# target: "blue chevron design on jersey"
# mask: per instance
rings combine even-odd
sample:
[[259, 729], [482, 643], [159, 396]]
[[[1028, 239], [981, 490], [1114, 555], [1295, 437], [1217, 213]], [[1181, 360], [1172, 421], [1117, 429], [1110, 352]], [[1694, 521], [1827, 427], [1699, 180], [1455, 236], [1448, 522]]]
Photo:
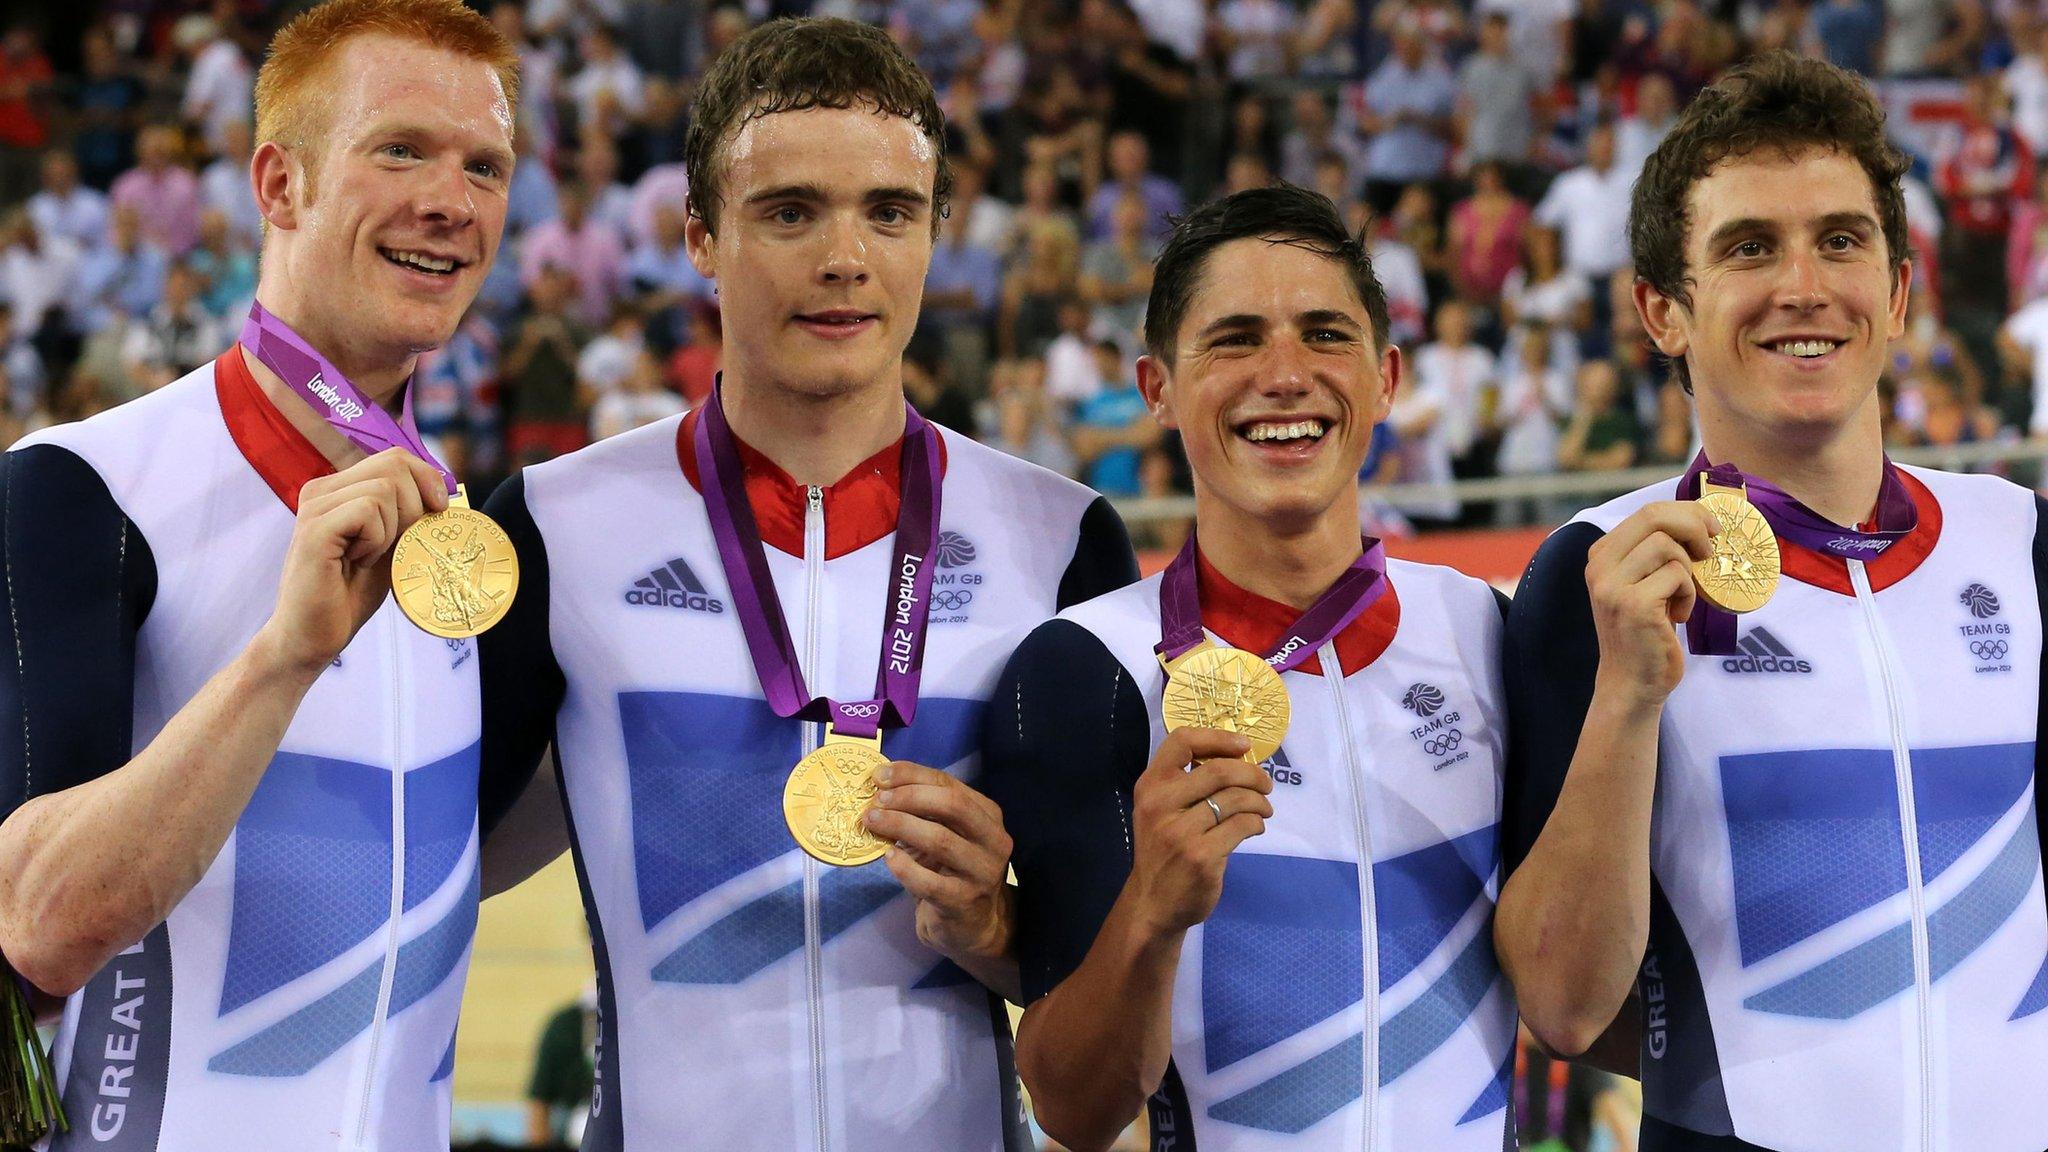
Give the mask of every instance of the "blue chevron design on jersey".
[[[384, 767], [282, 751], [271, 762], [236, 827], [233, 908], [219, 1014], [224, 1015], [320, 968], [382, 929], [390, 913], [392, 776]], [[469, 844], [475, 821], [479, 745], [404, 773], [407, 842], [404, 907], [409, 911], [442, 887]]]
[[2008, 1021], [2016, 1021], [2037, 1013], [2048, 1007], [2048, 961], [2044, 961], [2042, 968], [2038, 971], [2031, 984]]
[[[799, 880], [741, 906], [701, 932], [689, 938], [655, 966], [651, 975], [656, 981], [689, 984], [737, 984], [804, 947], [803, 884]], [[885, 865], [879, 861], [856, 868], [823, 870], [819, 875], [820, 942], [828, 942], [903, 891]]]
[[[208, 1071], [255, 1077], [284, 1077], [302, 1075], [329, 1058], [372, 1024], [382, 983], [383, 961], [370, 964], [332, 992], [209, 1059]], [[473, 865], [461, 900], [437, 923], [400, 947], [387, 1015], [395, 1017], [443, 984], [466, 953], [473, 937], [477, 914], [480, 874]]]
[[1246, 1127], [1287, 1134], [1299, 1134], [1362, 1095], [1363, 1063], [1363, 1037], [1355, 1034], [1335, 1046], [1254, 1087], [1209, 1106], [1206, 1113], [1214, 1119]]
[[1502, 1064], [1474, 1102], [1456, 1123], [1460, 1126], [1475, 1121], [1508, 1107], [1515, 1053], [1511, 1045]]
[[1490, 825], [1454, 839], [1377, 863], [1373, 866], [1380, 991], [1386, 992], [1436, 950], [1479, 898], [1498, 867], [1498, 825]]
[[1362, 995], [1363, 956], [1358, 871], [1352, 862], [1240, 852], [1229, 857], [1221, 896], [1202, 935], [1202, 1003], [1206, 1069], [1214, 1072], [1296, 1034], [1358, 1001]]
[[[1902, 923], [1822, 964], [1745, 999], [1744, 1006], [1762, 1012], [1817, 1019], [1847, 1020], [1911, 988], [1914, 980], [1910, 926]], [[1969, 884], [1927, 918], [1931, 979], [1938, 982], [1984, 943], [2018, 909], [2039, 871], [2038, 833], [2032, 820], [2025, 820], [1989, 865]]]
[[442, 1058], [433, 1074], [430, 1076], [429, 1083], [438, 1083], [449, 1079], [452, 1075], [455, 1060], [456, 1048], [456, 1036], [452, 1033], [449, 1042]]
[[[1823, 749], [1723, 757], [1721, 768], [1734, 874], [1738, 937], [1745, 968], [1906, 890], [1906, 878], [1893, 755], [1889, 749]], [[2033, 775], [2033, 743], [1912, 750], [1911, 754], [1923, 878], [1933, 880], [1982, 837], [2020, 799]], [[1856, 868], [1841, 868], [1842, 859], [1857, 860]]]
[[1443, 1045], [1475, 1011], [1499, 976], [1490, 931], [1479, 931], [1448, 969], [1419, 997], [1380, 1025], [1379, 1082], [1383, 1087], [1394, 1082]]
[[[795, 850], [783, 821], [781, 799], [784, 778], [802, 753], [804, 724], [778, 717], [764, 700], [690, 692], [625, 692], [618, 697], [628, 770], [637, 886], [643, 928], [650, 931], [691, 901], [767, 862]], [[943, 768], [956, 764], [977, 746], [983, 702], [930, 696], [921, 700], [910, 729], [884, 734], [884, 749], [891, 757]], [[748, 914], [757, 928], [779, 939], [774, 909], [762, 908]]]

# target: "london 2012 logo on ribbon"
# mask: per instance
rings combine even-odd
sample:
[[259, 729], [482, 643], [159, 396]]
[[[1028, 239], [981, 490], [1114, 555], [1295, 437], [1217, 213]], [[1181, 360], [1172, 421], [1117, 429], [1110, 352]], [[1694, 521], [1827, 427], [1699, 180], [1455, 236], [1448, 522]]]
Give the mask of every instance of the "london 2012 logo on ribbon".
[[933, 550], [936, 561], [929, 622], [933, 624], [965, 622], [983, 584], [983, 574], [973, 569], [979, 555], [976, 545], [959, 531], [945, 530], [940, 533]]
[[1958, 632], [1965, 642], [1976, 674], [2008, 673], [2013, 669], [2010, 660], [2012, 626], [2008, 621], [1993, 619], [1999, 615], [2002, 606], [1996, 593], [1982, 582], [1972, 582], [1958, 594], [1958, 603], [1969, 612], [1972, 621], [1958, 625]]

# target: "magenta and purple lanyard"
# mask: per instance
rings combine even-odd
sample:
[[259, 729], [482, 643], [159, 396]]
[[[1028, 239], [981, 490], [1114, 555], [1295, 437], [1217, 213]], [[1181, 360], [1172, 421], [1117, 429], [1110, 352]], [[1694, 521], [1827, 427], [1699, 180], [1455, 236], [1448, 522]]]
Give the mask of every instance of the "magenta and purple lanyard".
[[[1384, 546], [1376, 537], [1362, 537], [1363, 553], [1298, 619], [1262, 660], [1282, 674], [1298, 667], [1368, 610], [1386, 591]], [[1160, 587], [1162, 641], [1154, 648], [1163, 663], [1170, 664], [1206, 640], [1200, 612], [1195, 535], [1191, 536], [1165, 570]]]
[[238, 341], [355, 446], [370, 455], [396, 446], [408, 451], [440, 472], [450, 496], [459, 489], [455, 476], [428, 450], [417, 429], [412, 410], [412, 389], [408, 380], [401, 415], [395, 419], [383, 407], [371, 401], [330, 362], [287, 325], [258, 304], [253, 302]]
[[694, 437], [694, 452], [712, 530], [757, 674], [769, 704], [779, 717], [827, 722], [832, 733], [866, 740], [878, 738], [881, 727], [908, 727], [916, 712], [933, 573], [929, 561], [941, 518], [941, 471], [936, 431], [908, 403], [901, 459], [899, 511], [890, 574], [894, 583], [884, 611], [884, 638], [873, 699], [845, 702], [810, 695], [783, 615], [756, 520], [747, 497], [738, 445], [722, 412], [722, 386], [715, 388], [700, 414]]
[[[1878, 557], [1917, 528], [1918, 510], [1892, 462], [1886, 457], [1872, 530], [1841, 527], [1818, 514], [1770, 482], [1746, 475], [1731, 464], [1711, 465], [1702, 450], [1682, 476], [1676, 495], [1681, 501], [1699, 497], [1702, 472], [1711, 484], [1743, 490], [1778, 537], [1810, 550], [1844, 559], [1869, 560]], [[1739, 655], [1734, 614], [1715, 607], [1699, 596], [1685, 626], [1689, 651], [1695, 655]]]

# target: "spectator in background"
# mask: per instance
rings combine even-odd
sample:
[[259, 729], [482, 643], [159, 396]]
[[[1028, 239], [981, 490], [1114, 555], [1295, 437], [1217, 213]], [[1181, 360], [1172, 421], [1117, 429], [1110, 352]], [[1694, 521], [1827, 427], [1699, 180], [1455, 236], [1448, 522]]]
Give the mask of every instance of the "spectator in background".
[[1948, 206], [1944, 262], [1950, 268], [1979, 269], [1992, 274], [1964, 275], [1944, 286], [1944, 302], [1952, 313], [1967, 309], [1993, 324], [2006, 313], [2005, 277], [1991, 271], [2003, 266], [2014, 203], [2032, 199], [2036, 176], [2034, 155], [2010, 124], [1996, 74], [1978, 74], [1964, 81], [1966, 114], [1958, 139], [1939, 169], [1938, 188]]
[[[1419, 478], [1442, 480], [1485, 477], [1493, 474], [1493, 453], [1498, 431], [1493, 421], [1498, 404], [1498, 362], [1494, 353], [1474, 340], [1472, 310], [1454, 299], [1439, 306], [1435, 319], [1436, 340], [1420, 348], [1413, 357], [1412, 384], [1403, 392], [1421, 402], [1416, 406], [1433, 414], [1427, 425], [1428, 447], [1411, 455], [1418, 465], [1403, 470]], [[1404, 440], [1415, 434], [1403, 429]], [[1403, 399], [1397, 397], [1397, 415]], [[1454, 506], [1448, 515], [1459, 515]]]
[[914, 340], [903, 360], [903, 380], [905, 396], [917, 411], [928, 420], [963, 433], [971, 433], [977, 425], [973, 401], [946, 373], [937, 349], [931, 343]]
[[986, 423], [984, 442], [1003, 452], [1069, 477], [1077, 475], [1078, 462], [1068, 442], [1064, 416], [1066, 409], [1047, 394], [1044, 363], [1036, 360], [998, 361], [990, 372], [990, 403], [993, 413]]
[[1673, 376], [1657, 389], [1656, 423], [1645, 449], [1645, 464], [1684, 465], [1697, 453], [1697, 439], [1693, 426], [1691, 399]]
[[697, 304], [713, 300], [713, 287], [689, 259], [684, 239], [687, 218], [685, 208], [663, 204], [656, 213], [653, 237], [636, 245], [628, 256], [623, 270], [631, 292], [636, 294], [647, 319], [650, 339], [658, 348], [672, 350], [687, 342], [690, 312]]
[[588, 189], [574, 181], [562, 183], [558, 192], [559, 217], [538, 226], [526, 235], [520, 249], [521, 278], [530, 293], [546, 268], [566, 269], [573, 278], [576, 290], [571, 312], [584, 326], [604, 324], [624, 285], [625, 259], [622, 240], [612, 228], [590, 216]]
[[17, 323], [13, 305], [0, 298], [0, 374], [4, 374], [6, 386], [0, 397], [5, 403], [5, 411], [17, 420], [28, 417], [43, 401], [46, 382], [45, 365], [28, 333]]
[[1565, 428], [1557, 447], [1557, 466], [1563, 471], [1612, 471], [1630, 468], [1637, 458], [1640, 430], [1632, 403], [1623, 395], [1620, 378], [1613, 364], [1605, 359], [1585, 362], [1578, 371], [1575, 405], [1571, 406]]
[[521, 467], [575, 451], [586, 443], [587, 400], [577, 386], [576, 364], [590, 334], [571, 312], [578, 282], [570, 270], [552, 263], [539, 266], [528, 289], [530, 312], [517, 322], [502, 362], [501, 386], [511, 418], [507, 429], [506, 450], [510, 467]]
[[587, 403], [593, 403], [619, 388], [647, 349], [644, 320], [638, 308], [631, 301], [621, 301], [614, 304], [607, 328], [584, 345], [577, 358], [576, 373], [579, 393]]
[[[1078, 300], [1062, 304], [1059, 314], [1061, 333], [1047, 345], [1041, 357], [1029, 359], [1040, 366], [1045, 393], [1066, 412], [1070, 412], [1102, 392], [1105, 382], [1094, 343], [1088, 336], [1087, 310]], [[1115, 360], [1111, 364], [1111, 376], [1115, 374]]]
[[987, 186], [989, 170], [980, 166], [963, 164], [954, 168], [955, 182], [948, 216], [961, 219], [965, 244], [1004, 256], [1012, 250], [1018, 209], [989, 192]]
[[1457, 113], [1464, 163], [1475, 165], [1494, 163], [1522, 167], [1530, 162], [1535, 136], [1535, 109], [1540, 83], [1528, 66], [1514, 56], [1509, 39], [1509, 16], [1496, 10], [1481, 18], [1478, 49], [1459, 67]]
[[216, 319], [238, 324], [256, 295], [257, 261], [253, 250], [239, 243], [229, 228], [226, 216], [217, 209], [209, 208], [202, 214], [199, 243], [185, 261], [204, 285], [201, 304]]
[[[507, 193], [508, 201], [506, 232], [508, 237], [521, 236], [547, 222], [555, 220], [559, 214], [557, 183], [544, 154], [537, 146], [535, 134], [522, 126], [514, 136], [516, 162]], [[501, 260], [494, 267], [512, 265], [511, 260]]]
[[1444, 63], [1428, 56], [1426, 40], [1417, 32], [1403, 28], [1394, 33], [1394, 53], [1373, 74], [1365, 86], [1360, 125], [1371, 138], [1366, 154], [1366, 198], [1376, 211], [1388, 210], [1407, 184], [1437, 180], [1446, 173], [1450, 139], [1455, 129], [1456, 84]]
[[1088, 234], [1092, 240], [1110, 237], [1117, 204], [1128, 195], [1135, 195], [1144, 206], [1144, 229], [1147, 239], [1161, 241], [1169, 230], [1168, 217], [1178, 215], [1184, 208], [1183, 193], [1175, 181], [1152, 172], [1150, 168], [1150, 148], [1144, 135], [1134, 131], [1121, 131], [1110, 137], [1107, 147], [1107, 161], [1110, 178], [1095, 190], [1088, 207]]
[[1087, 245], [1082, 255], [1078, 283], [1079, 298], [1091, 308], [1088, 330], [1094, 337], [1118, 341], [1133, 357], [1137, 354], [1159, 244], [1144, 235], [1144, 204], [1137, 196], [1125, 195], [1115, 207], [1110, 236]]
[[632, 358], [627, 370], [614, 387], [603, 394], [591, 410], [591, 436], [593, 440], [605, 439], [683, 413], [686, 409], [680, 397], [663, 387], [661, 366], [651, 350], [642, 347]]
[[1079, 405], [1072, 426], [1072, 445], [1087, 484], [1103, 495], [1120, 498], [1138, 496], [1141, 490], [1139, 471], [1141, 453], [1161, 442], [1164, 430], [1152, 419], [1133, 374], [1118, 363], [1113, 374], [1105, 377], [1103, 390]]
[[591, 220], [603, 225], [622, 241], [630, 236], [634, 191], [618, 181], [619, 161], [618, 147], [609, 136], [586, 133], [577, 152], [577, 176], [589, 203], [587, 214]]
[[688, 176], [686, 167], [679, 161], [654, 165], [646, 170], [633, 185], [628, 231], [634, 243], [644, 243], [653, 238], [657, 219], [662, 210], [671, 209], [687, 217]]
[[[1390, 320], [1390, 340], [1397, 345], [1412, 346], [1422, 339], [1429, 306], [1425, 264], [1421, 255], [1405, 241], [1393, 226], [1385, 226], [1374, 231], [1368, 245], [1371, 262], [1385, 292]], [[1346, 221], [1353, 228], [1363, 227], [1365, 221]]]
[[1564, 271], [1583, 282], [1591, 298], [1592, 289], [1628, 263], [1627, 220], [1634, 174], [1617, 165], [1613, 127], [1599, 123], [1588, 133], [1585, 163], [1558, 176], [1533, 213], [1537, 222], [1561, 233]]
[[56, 77], [48, 57], [44, 53], [36, 30], [18, 13], [10, 19], [17, 20], [0, 33], [0, 205], [17, 203], [30, 193], [36, 180], [36, 157], [49, 143], [48, 101]]
[[77, 161], [68, 151], [53, 149], [44, 152], [41, 163], [41, 188], [26, 204], [29, 220], [42, 235], [66, 238], [84, 251], [101, 244], [106, 237], [110, 206], [105, 195], [80, 183]]
[[[1242, 154], [1251, 154], [1270, 170], [1279, 162], [1282, 139], [1280, 126], [1273, 120], [1268, 99], [1259, 91], [1246, 91], [1231, 103], [1231, 126], [1223, 151], [1232, 160]], [[1223, 177], [1228, 180], [1228, 162]]]
[[1593, 328], [1592, 285], [1586, 280], [1567, 271], [1562, 263], [1560, 239], [1554, 230], [1536, 225], [1526, 233], [1523, 265], [1509, 274], [1502, 287], [1502, 320], [1509, 333], [1501, 351], [1504, 359], [1512, 359], [1522, 331], [1529, 325], [1541, 326], [1550, 333], [1554, 360], [1568, 372], [1575, 371], [1579, 338]]
[[[919, 327], [938, 345], [951, 380], [978, 381], [984, 378], [989, 357], [992, 332], [1003, 290], [1002, 258], [998, 250], [975, 244], [971, 220], [956, 198], [952, 212], [941, 222], [926, 279]], [[964, 187], [977, 201], [980, 197], [981, 170], [970, 165], [956, 169], [955, 196]]]
[[77, 244], [61, 236], [44, 236], [31, 222], [25, 209], [17, 207], [0, 216], [0, 296], [14, 304], [15, 326], [35, 340], [47, 359], [51, 358], [62, 333], [65, 303], [70, 299], [82, 254]]
[[638, 67], [618, 48], [610, 28], [594, 21], [577, 39], [581, 68], [565, 83], [565, 94], [576, 108], [578, 131], [583, 139], [599, 134], [617, 141], [645, 112], [645, 87]]
[[1490, 313], [1498, 308], [1502, 288], [1510, 274], [1522, 264], [1524, 236], [1532, 215], [1527, 204], [1509, 192], [1501, 164], [1490, 161], [1477, 164], [1472, 171], [1472, 194], [1452, 207], [1449, 217], [1446, 258], [1450, 282], [1457, 297]]
[[586, 1126], [593, 1093], [598, 1036], [596, 987], [592, 984], [574, 1002], [559, 1009], [547, 1020], [539, 1038], [527, 1091], [528, 1113], [526, 1144], [536, 1147], [579, 1146]]
[[944, 91], [975, 58], [981, 46], [976, 34], [976, 25], [982, 6], [979, 0], [893, 0], [887, 23], [893, 36], [902, 42], [937, 90]]
[[1669, 132], [1677, 117], [1676, 91], [1669, 77], [1657, 71], [1642, 77], [1636, 87], [1635, 110], [1618, 123], [1615, 134], [1616, 165], [1629, 176], [1630, 186], [1640, 174], [1649, 156]]
[[1047, 345], [1060, 333], [1060, 308], [1077, 299], [1079, 237], [1060, 219], [1039, 221], [1031, 226], [1020, 261], [1006, 279], [998, 324], [998, 353], [1005, 358], [1042, 355]]
[[496, 331], [474, 305], [446, 344], [422, 355], [415, 372], [412, 399], [414, 417], [423, 436], [429, 437], [441, 459], [456, 475], [469, 481], [472, 490], [486, 490], [493, 485], [478, 479], [498, 476], [501, 463], [496, 388], [498, 344]]
[[176, 128], [154, 124], [141, 130], [137, 142], [138, 164], [115, 180], [110, 193], [113, 206], [134, 208], [139, 214], [146, 237], [162, 247], [171, 259], [182, 259], [197, 242], [202, 202], [197, 178], [179, 160], [181, 145]]
[[1059, 198], [1059, 181], [1057, 173], [1050, 164], [1034, 163], [1026, 168], [1020, 179], [1021, 202], [1010, 214], [1009, 226], [1005, 231], [1007, 242], [1001, 250], [1007, 266], [1019, 261], [1029, 236], [1042, 222], [1057, 222], [1070, 229], [1079, 229], [1078, 218], [1062, 204]]
[[170, 260], [162, 248], [142, 235], [139, 213], [132, 205], [113, 209], [109, 229], [101, 244], [81, 257], [75, 281], [70, 312], [80, 333], [88, 336], [148, 315], [161, 299]]
[[1561, 74], [1566, 63], [1566, 51], [1571, 39], [1571, 22], [1577, 7], [1574, 0], [1479, 0], [1476, 9], [1483, 16], [1504, 12], [1510, 18], [1509, 37], [1513, 55], [1534, 73], [1539, 83], [1546, 86]]
[[107, 189], [116, 177], [132, 165], [137, 112], [145, 99], [147, 89], [129, 70], [105, 29], [90, 29], [82, 39], [84, 76], [70, 99], [74, 127], [72, 145], [84, 182], [97, 189]]
[[[1500, 419], [1503, 428], [1496, 468], [1501, 476], [1544, 475], [1558, 470], [1559, 421], [1570, 412], [1574, 401], [1572, 376], [1552, 362], [1550, 329], [1536, 324], [1519, 325], [1514, 357], [1505, 359], [1501, 370]], [[1503, 502], [1499, 509], [1505, 523], [1526, 523], [1542, 517], [1544, 508], [1513, 507], [1514, 502]]]
[[687, 342], [672, 353], [665, 369], [668, 385], [679, 393], [691, 409], [699, 406], [709, 396], [721, 365], [722, 351], [721, 317], [716, 302], [700, 299], [688, 308], [689, 326]]
[[142, 322], [129, 328], [124, 349], [125, 370], [141, 391], [149, 391], [184, 376], [221, 354], [233, 342], [229, 331], [205, 309], [201, 297], [205, 284], [199, 273], [183, 262], [175, 262], [168, 269], [162, 299]]
[[1972, 46], [1983, 37], [1985, 14], [1980, 0], [1886, 0], [1887, 25], [1883, 56], [1884, 73], [1889, 77], [1913, 77], [1931, 75], [1951, 75], [1967, 64]]
[[2031, 30], [2016, 38], [2015, 47], [2019, 53], [2003, 73], [2004, 86], [2011, 100], [2013, 126], [2036, 157], [2048, 155], [2048, 18], [2037, 17]]
[[1876, 0], [1820, 0], [1811, 13], [1811, 30], [1823, 59], [1844, 69], [1869, 77], [1877, 76], [1879, 69], [1879, 52], [1882, 47], [1885, 33], [1885, 17]]
[[216, 157], [199, 175], [204, 206], [223, 212], [236, 243], [254, 250], [261, 246], [263, 220], [251, 190], [250, 175], [252, 128], [247, 121], [235, 121], [223, 126], [221, 143], [216, 147]]
[[1364, 169], [1363, 149], [1354, 133], [1336, 131], [1335, 113], [1329, 97], [1320, 91], [1309, 89], [1296, 93], [1291, 103], [1290, 125], [1281, 142], [1280, 176], [1290, 183], [1305, 187], [1317, 187], [1318, 168], [1325, 160], [1333, 157], [1341, 167], [1345, 196], [1332, 198], [1340, 205], [1357, 191]]
[[1462, 5], [1451, 0], [1379, 0], [1371, 16], [1371, 28], [1377, 35], [1390, 38], [1403, 28], [1423, 37], [1431, 57], [1441, 60], [1449, 59], [1454, 49], [1466, 42], [1468, 31], [1467, 22]]
[[253, 93], [255, 73], [236, 38], [233, 22], [235, 7], [232, 0], [214, 3], [214, 15], [194, 14], [182, 17], [172, 31], [179, 52], [192, 58], [180, 109], [184, 122], [195, 127], [208, 148], [220, 152], [225, 146], [228, 125], [252, 123], [254, 115]]
[[1291, 72], [1292, 54], [1300, 13], [1286, 0], [1223, 0], [1215, 9], [1210, 28], [1212, 41], [1223, 54], [1225, 75], [1234, 86], [1248, 86], [1287, 78]]

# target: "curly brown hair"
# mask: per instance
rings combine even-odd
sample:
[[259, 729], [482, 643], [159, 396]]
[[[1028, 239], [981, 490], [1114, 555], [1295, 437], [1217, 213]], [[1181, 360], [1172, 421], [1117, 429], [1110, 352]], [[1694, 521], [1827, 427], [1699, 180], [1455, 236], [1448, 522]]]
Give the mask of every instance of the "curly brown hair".
[[[1885, 137], [1885, 114], [1863, 82], [1853, 74], [1831, 64], [1776, 50], [1740, 64], [1690, 102], [1664, 141], [1651, 154], [1633, 188], [1627, 236], [1637, 277], [1662, 295], [1690, 307], [1692, 278], [1688, 272], [1686, 246], [1690, 224], [1689, 199], [1692, 188], [1723, 162], [1770, 150], [1790, 157], [1812, 150], [1840, 153], [1856, 161], [1869, 178], [1894, 278], [1910, 254], [1902, 182], [1909, 159]], [[1688, 393], [1692, 385], [1684, 363], [1674, 365]]]
[[840, 17], [778, 19], [759, 26], [735, 41], [709, 66], [698, 88], [682, 150], [688, 178], [688, 211], [715, 233], [721, 194], [726, 149], [747, 122], [765, 115], [820, 107], [834, 109], [862, 108], [911, 120], [933, 143], [938, 159], [933, 192], [932, 231], [936, 235], [951, 193], [952, 175], [945, 151], [944, 116], [930, 81], [885, 31]]

